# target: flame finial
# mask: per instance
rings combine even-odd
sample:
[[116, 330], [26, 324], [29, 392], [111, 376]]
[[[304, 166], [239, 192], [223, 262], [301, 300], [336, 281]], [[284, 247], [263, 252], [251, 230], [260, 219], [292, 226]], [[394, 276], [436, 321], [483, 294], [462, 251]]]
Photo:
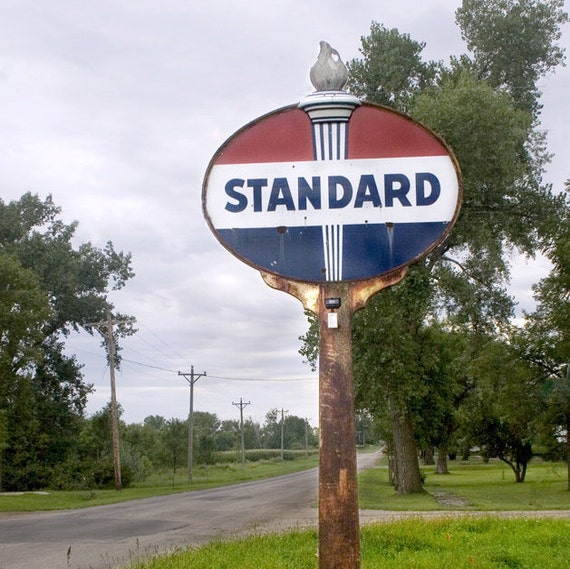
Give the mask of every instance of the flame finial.
[[348, 71], [345, 65], [342, 61], [338, 52], [325, 41], [320, 41], [320, 50], [316, 62], [310, 70], [310, 77], [312, 84], [318, 92], [329, 91], [342, 90], [346, 83], [348, 78]]

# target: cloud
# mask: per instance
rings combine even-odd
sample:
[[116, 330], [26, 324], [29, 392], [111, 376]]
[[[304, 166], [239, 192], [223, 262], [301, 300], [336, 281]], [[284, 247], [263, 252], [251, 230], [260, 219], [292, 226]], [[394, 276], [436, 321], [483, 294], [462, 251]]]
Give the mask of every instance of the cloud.
[[[237, 417], [231, 401], [242, 397], [253, 402], [245, 411], [261, 419], [270, 408], [283, 408], [318, 422], [316, 378], [297, 353], [306, 324], [301, 304], [289, 295], [269, 288], [255, 270], [234, 258], [216, 241], [204, 221], [201, 208], [202, 179], [212, 155], [232, 133], [260, 115], [295, 102], [312, 91], [308, 76], [322, 39], [329, 41], [346, 61], [359, 56], [360, 38], [368, 34], [372, 20], [426, 42], [425, 57], [444, 60], [465, 50], [453, 18], [458, 1], [442, 0], [425, 3], [409, 0], [393, 3], [372, 0], [295, 2], [289, 0], [199, 1], [104, 0], [76, 3], [22, 1], [5, 3], [0, 10], [0, 118], [3, 200], [17, 199], [26, 191], [53, 195], [66, 221], [79, 220], [77, 242], [90, 241], [101, 247], [110, 239], [117, 249], [132, 252], [136, 278], [112, 297], [119, 311], [137, 316], [139, 333], [123, 342], [124, 363], [117, 380], [117, 393], [128, 421], [140, 421], [149, 414], [185, 417], [188, 411], [187, 387], [176, 372], [192, 365], [212, 377], [201, 379], [196, 388], [197, 409], [217, 413], [223, 418]], [[544, 82], [545, 124], [553, 151], [559, 154], [547, 174], [559, 186], [568, 175], [563, 161], [569, 125], [564, 122], [569, 75], [566, 69]], [[70, 342], [97, 392], [89, 399], [89, 413], [100, 409], [108, 400], [108, 377], [100, 340], [82, 334]], [[529, 302], [529, 286], [538, 273], [517, 265], [520, 276], [512, 282], [523, 307]]]

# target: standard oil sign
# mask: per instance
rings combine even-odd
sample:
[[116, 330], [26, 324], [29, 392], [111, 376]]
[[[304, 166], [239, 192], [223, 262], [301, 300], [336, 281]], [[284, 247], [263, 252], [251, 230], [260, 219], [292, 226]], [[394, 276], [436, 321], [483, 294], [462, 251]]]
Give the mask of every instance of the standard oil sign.
[[204, 215], [216, 237], [230, 252], [257, 269], [288, 279], [313, 283], [355, 281], [377, 277], [411, 263], [428, 253], [446, 237], [458, 215], [461, 192], [460, 176], [455, 158], [442, 140], [423, 126], [404, 115], [384, 107], [363, 103], [346, 92], [337, 91], [306, 97], [300, 104], [279, 109], [252, 122], [230, 137], [215, 154], [207, 169], [203, 190]]

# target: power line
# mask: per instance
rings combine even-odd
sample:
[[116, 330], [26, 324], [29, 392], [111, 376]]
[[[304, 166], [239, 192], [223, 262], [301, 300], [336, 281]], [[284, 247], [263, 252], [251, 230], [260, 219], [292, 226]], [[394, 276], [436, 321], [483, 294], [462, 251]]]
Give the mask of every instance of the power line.
[[208, 377], [217, 379], [237, 381], [245, 381], [276, 382], [284, 382], [307, 381], [313, 381], [318, 379], [318, 377], [296, 378], [248, 378], [232, 377], [212, 376], [208, 376]]
[[[186, 358], [175, 349], [175, 348], [160, 337], [147, 326], [143, 323], [142, 325], [145, 329], [147, 331], [166, 347], [177, 357], [183, 359]], [[154, 349], [160, 353], [165, 356], [170, 357], [170, 356], [154, 345], [150, 344], [147, 340], [143, 340], [148, 344], [151, 345]]]
[[122, 361], [125, 362], [149, 368], [167, 372], [172, 373], [177, 373], [176, 370], [168, 369], [163, 367], [147, 364], [140, 362], [124, 358], [122, 358]]
[[[214, 379], [234, 381], [270, 382], [286, 382], [309, 381], [314, 381], [318, 379], [317, 377], [295, 378], [254, 378], [232, 377], [222, 376], [208, 375], [208, 379]], [[129, 363], [152, 369], [155, 369], [171, 373], [176, 373], [178, 371], [162, 367], [148, 364], [125, 358], [121, 358], [123, 362]]]
[[[262, 382], [285, 382], [316, 381], [318, 376], [299, 378], [254, 378], [236, 377], [224, 376], [208, 375], [208, 379], [213, 379], [233, 381]], [[126, 363], [170, 373], [177, 373], [177, 371], [160, 365], [153, 365], [122, 357], [121, 361]], [[154, 337], [172, 351], [176, 355], [182, 357], [174, 348], [161, 338], [147, 326], [143, 323], [142, 325], [146, 331], [153, 335]], [[153, 348], [158, 352], [167, 357], [168, 355], [145, 339], [139, 338], [141, 341]], [[132, 347], [124, 349], [130, 349], [136, 352]], [[137, 334], [133, 337], [137, 338]]]

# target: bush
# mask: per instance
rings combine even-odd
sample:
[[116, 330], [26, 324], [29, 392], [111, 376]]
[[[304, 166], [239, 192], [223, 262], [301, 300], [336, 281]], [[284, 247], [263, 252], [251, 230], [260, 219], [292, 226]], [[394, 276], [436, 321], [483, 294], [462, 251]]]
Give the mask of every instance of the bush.
[[[114, 488], [115, 484], [114, 473], [114, 464], [112, 458], [106, 458], [98, 461], [94, 460], [81, 460], [74, 458], [55, 466], [52, 471], [49, 483], [49, 487], [55, 490], [72, 490], [105, 489]], [[121, 464], [121, 481], [123, 487], [128, 487], [133, 480], [134, 476], [133, 470], [129, 463], [127, 462]]]
[[3, 473], [2, 482], [2, 489], [5, 491], [30, 491], [48, 487], [49, 483], [49, 470], [45, 467], [36, 463], [29, 463], [22, 467], [18, 468], [6, 468]]
[[85, 490], [94, 487], [94, 483], [85, 474], [82, 463], [77, 459], [70, 459], [62, 463], [56, 465], [52, 470], [49, 487], [55, 490]]

